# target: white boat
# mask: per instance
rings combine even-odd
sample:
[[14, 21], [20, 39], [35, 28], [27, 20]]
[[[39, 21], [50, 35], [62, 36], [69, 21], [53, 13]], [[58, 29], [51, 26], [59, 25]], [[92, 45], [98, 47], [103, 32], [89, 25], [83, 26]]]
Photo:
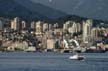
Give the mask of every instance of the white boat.
[[84, 60], [86, 58], [83, 56], [79, 56], [77, 53], [76, 55], [70, 56], [69, 59], [74, 60]]

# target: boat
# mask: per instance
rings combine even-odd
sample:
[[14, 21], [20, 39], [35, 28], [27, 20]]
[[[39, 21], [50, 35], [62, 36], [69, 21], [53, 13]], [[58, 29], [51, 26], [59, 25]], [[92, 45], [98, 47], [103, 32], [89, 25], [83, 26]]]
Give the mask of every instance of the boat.
[[69, 57], [69, 59], [74, 60], [84, 60], [86, 58], [84, 56], [80, 56], [77, 54], [74, 55]]

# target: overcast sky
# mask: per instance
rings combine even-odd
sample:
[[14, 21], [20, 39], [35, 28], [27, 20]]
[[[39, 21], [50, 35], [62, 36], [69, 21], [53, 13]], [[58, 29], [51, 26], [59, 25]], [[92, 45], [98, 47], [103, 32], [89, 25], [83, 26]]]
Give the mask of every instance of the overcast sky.
[[32, 0], [32, 1], [46, 5], [55, 9], [56, 9], [60, 10], [69, 14], [73, 14], [85, 17], [94, 18], [100, 19], [104, 19], [108, 20], [108, 0]]

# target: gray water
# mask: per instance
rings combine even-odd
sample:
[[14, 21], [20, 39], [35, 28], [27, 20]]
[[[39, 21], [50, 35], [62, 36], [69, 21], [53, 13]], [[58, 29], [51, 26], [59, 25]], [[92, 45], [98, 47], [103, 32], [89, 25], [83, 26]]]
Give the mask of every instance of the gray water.
[[68, 53], [66, 54], [67, 53], [62, 54], [58, 53], [34, 53], [18, 52], [14, 52], [4, 53], [0, 52], [0, 71], [108, 71], [108, 53], [84, 53], [80, 55], [83, 55], [87, 58], [83, 61], [69, 60], [69, 56], [73, 54]]

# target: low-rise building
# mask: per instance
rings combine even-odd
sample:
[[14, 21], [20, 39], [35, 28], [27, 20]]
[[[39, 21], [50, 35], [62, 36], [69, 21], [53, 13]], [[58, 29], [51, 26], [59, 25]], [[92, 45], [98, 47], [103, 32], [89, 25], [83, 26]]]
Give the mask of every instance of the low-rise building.
[[55, 48], [55, 43], [54, 39], [50, 38], [48, 39], [47, 40], [47, 50], [51, 50]]

